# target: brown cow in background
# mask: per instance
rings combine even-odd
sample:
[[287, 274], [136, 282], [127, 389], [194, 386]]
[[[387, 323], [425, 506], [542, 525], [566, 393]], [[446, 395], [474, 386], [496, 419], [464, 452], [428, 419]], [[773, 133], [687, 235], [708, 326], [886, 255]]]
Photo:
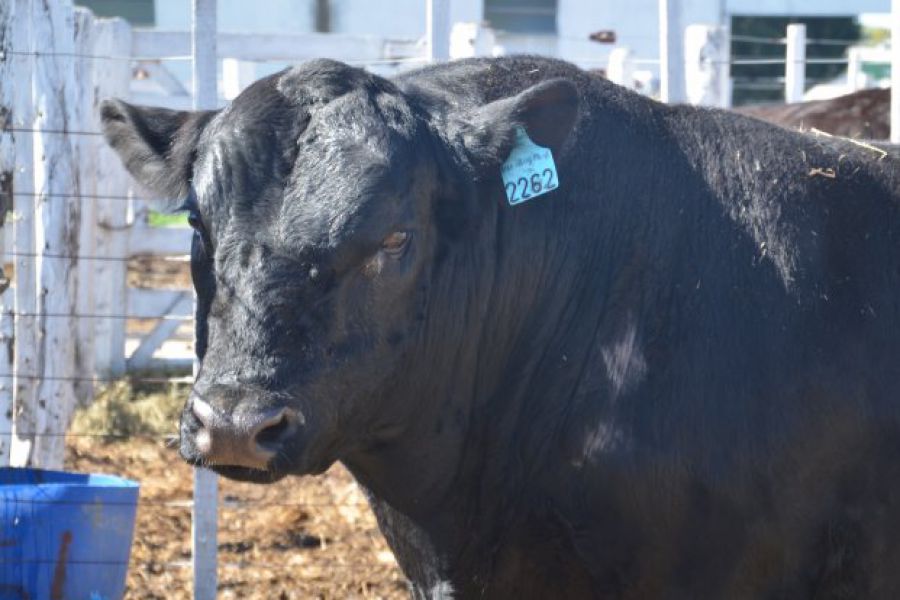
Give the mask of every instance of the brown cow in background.
[[866, 89], [828, 100], [818, 100], [792, 104], [743, 106], [733, 110], [737, 112], [777, 124], [787, 128], [815, 129], [839, 136], [860, 139], [885, 140], [889, 138], [890, 128], [890, 89]]

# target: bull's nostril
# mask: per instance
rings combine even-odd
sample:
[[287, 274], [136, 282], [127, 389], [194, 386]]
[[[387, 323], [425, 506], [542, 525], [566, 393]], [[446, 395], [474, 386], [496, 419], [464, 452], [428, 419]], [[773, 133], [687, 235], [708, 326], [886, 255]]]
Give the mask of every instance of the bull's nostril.
[[278, 422], [265, 428], [257, 434], [256, 441], [261, 445], [265, 446], [277, 443], [289, 426], [287, 417], [286, 415], [282, 415]]
[[274, 450], [278, 448], [291, 433], [294, 428], [294, 423], [290, 411], [285, 409], [261, 426], [254, 437], [254, 441], [262, 448]]

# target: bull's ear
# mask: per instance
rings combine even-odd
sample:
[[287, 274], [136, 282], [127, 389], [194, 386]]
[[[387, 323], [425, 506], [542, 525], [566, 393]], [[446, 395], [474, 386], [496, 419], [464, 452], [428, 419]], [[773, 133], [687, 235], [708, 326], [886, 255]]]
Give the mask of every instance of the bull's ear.
[[152, 191], [173, 199], [183, 198], [188, 192], [198, 140], [203, 129], [216, 111], [190, 112], [132, 105], [117, 99], [103, 101], [101, 108], [101, 119], [106, 140], [119, 155], [126, 168], [135, 179]]
[[549, 148], [557, 157], [570, 133], [578, 115], [579, 101], [578, 90], [573, 83], [565, 79], [557, 78], [538, 83], [515, 96], [496, 101], [479, 108], [462, 128], [462, 141], [470, 161], [477, 171], [496, 168], [508, 158], [515, 140], [516, 129], [521, 126], [536, 145]]

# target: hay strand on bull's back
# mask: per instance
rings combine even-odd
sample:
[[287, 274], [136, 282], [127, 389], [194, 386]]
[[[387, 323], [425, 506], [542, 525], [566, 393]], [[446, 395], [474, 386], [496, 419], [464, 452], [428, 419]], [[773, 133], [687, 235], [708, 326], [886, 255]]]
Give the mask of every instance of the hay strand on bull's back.
[[808, 174], [810, 177], [819, 176], [825, 177], [831, 179], [836, 179], [836, 173], [834, 168], [828, 167], [823, 168], [815, 167], [811, 168]]
[[[841, 137], [841, 139], [876, 153], [879, 155], [878, 161], [884, 158], [888, 155], [888, 152], [863, 141], [858, 140], [851, 138]], [[809, 131], [815, 135], [832, 138], [837, 137], [812, 127]]]

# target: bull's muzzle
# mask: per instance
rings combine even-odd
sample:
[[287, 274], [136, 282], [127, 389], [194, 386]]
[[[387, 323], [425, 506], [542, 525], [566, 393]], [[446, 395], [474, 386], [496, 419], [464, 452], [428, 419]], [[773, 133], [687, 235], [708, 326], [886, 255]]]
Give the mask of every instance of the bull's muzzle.
[[294, 411], [285, 407], [272, 408], [259, 411], [235, 411], [230, 414], [225, 414], [197, 395], [193, 395], [190, 401], [190, 411], [197, 424], [196, 430], [193, 434], [193, 443], [201, 463], [212, 466], [239, 466], [262, 470], [267, 469], [272, 459], [276, 457], [286, 442], [297, 429], [298, 420]]

